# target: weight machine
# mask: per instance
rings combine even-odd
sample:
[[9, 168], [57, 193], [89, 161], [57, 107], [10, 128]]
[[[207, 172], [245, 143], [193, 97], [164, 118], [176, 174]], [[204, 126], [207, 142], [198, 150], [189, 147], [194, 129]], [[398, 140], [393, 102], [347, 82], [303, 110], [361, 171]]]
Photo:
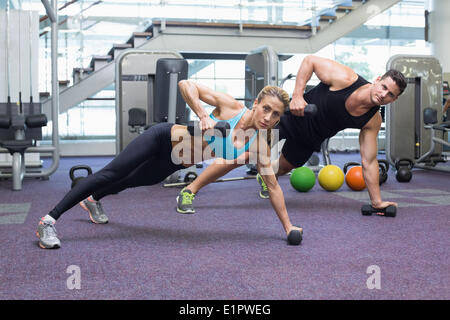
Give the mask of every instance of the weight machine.
[[398, 170], [404, 172], [413, 168], [429, 169], [444, 172], [450, 172], [450, 168], [437, 165], [448, 160], [443, 153], [443, 146], [450, 146], [449, 142], [444, 140], [444, 134], [449, 132], [449, 122], [442, 122], [443, 115], [442, 108], [443, 95], [442, 70], [440, 63], [435, 57], [415, 55], [395, 55], [388, 60], [387, 69], [396, 69], [403, 73], [408, 83], [404, 93], [386, 109], [386, 159]]
[[[51, 22], [52, 97], [52, 144], [48, 146], [39, 146], [37, 141], [42, 139], [42, 127], [47, 124], [47, 117], [42, 112], [41, 104], [36, 102], [39, 98], [37, 86], [38, 54], [37, 55], [39, 19], [37, 13], [9, 9], [9, 1], [6, 2], [6, 10], [0, 11], [0, 41], [3, 45], [0, 48], [2, 59], [1, 63], [6, 66], [5, 71], [5, 82], [0, 78], [0, 101], [4, 101], [0, 106], [0, 153], [9, 153], [12, 157], [10, 167], [0, 169], [0, 178], [12, 178], [12, 190], [21, 190], [23, 178], [40, 178], [46, 180], [55, 172], [59, 164], [59, 142], [58, 131], [59, 97], [57, 73], [57, 45], [58, 41], [57, 20], [57, 1], [53, 0], [51, 6], [46, 0], [42, 0]], [[38, 168], [28, 168], [25, 155], [37, 155], [41, 153], [50, 153], [52, 157], [52, 162], [49, 168], [41, 168], [41, 162]], [[17, 35], [15, 39], [10, 38]]]

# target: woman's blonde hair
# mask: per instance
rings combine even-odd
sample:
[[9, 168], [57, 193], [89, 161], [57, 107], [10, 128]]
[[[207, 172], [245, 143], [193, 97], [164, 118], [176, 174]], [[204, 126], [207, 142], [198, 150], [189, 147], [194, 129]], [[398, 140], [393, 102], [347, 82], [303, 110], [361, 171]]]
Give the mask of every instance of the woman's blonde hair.
[[283, 89], [279, 87], [275, 86], [267, 85], [260, 91], [256, 99], [258, 103], [260, 103], [264, 97], [269, 96], [277, 97], [283, 104], [285, 111], [288, 107], [290, 102], [290, 98], [288, 93]]
[[[266, 96], [272, 96], [278, 98], [283, 104], [284, 108], [283, 112], [287, 110], [289, 106], [290, 100], [289, 94], [283, 89], [279, 87], [267, 85], [260, 91], [256, 99], [259, 104]], [[270, 147], [272, 147], [272, 129], [268, 129], [268, 131], [267, 142]]]

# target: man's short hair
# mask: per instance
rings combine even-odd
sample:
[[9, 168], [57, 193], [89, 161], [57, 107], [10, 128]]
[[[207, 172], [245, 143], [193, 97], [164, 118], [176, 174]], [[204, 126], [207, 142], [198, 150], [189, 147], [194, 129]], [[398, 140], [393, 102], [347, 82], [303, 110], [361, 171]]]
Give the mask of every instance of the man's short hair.
[[384, 78], [390, 77], [396, 84], [399, 87], [400, 91], [399, 95], [401, 95], [405, 89], [407, 85], [407, 82], [405, 76], [400, 72], [394, 69], [389, 69], [381, 78], [381, 80], [386, 79]]

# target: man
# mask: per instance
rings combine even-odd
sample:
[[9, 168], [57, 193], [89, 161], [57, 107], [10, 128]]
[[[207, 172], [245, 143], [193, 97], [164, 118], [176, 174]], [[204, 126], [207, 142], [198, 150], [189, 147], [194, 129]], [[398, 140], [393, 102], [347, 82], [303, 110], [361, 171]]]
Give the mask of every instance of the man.
[[[345, 128], [354, 128], [361, 129], [359, 137], [361, 159], [364, 177], [373, 207], [381, 209], [397, 203], [382, 200], [379, 185], [379, 170], [377, 158], [377, 136], [381, 127], [382, 119], [378, 111], [381, 105], [392, 103], [403, 92], [407, 85], [405, 77], [399, 72], [395, 70], [390, 70], [380, 77], [372, 84], [361, 77], [348, 67], [329, 59], [310, 55], [304, 58], [297, 74], [295, 87], [290, 104], [290, 112], [282, 116], [278, 127], [280, 139], [286, 139], [280, 158], [273, 163], [277, 177], [286, 174], [295, 168], [304, 165], [314, 151], [319, 151], [322, 142]], [[230, 171], [232, 167], [222, 165], [216, 162], [210, 166], [191, 184], [185, 188], [195, 194], [206, 184]], [[304, 109], [307, 104], [316, 104], [319, 112], [313, 116], [304, 116]], [[313, 72], [321, 82], [305, 94], [306, 83], [311, 79]], [[261, 186], [260, 197], [269, 198], [266, 185], [262, 177], [258, 174], [257, 179]]]

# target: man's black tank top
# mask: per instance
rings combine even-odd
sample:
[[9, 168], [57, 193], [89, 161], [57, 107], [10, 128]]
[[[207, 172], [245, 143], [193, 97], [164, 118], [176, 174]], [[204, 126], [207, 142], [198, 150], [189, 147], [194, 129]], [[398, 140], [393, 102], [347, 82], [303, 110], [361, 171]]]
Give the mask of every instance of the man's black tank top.
[[358, 75], [358, 79], [348, 87], [337, 91], [330, 91], [329, 86], [321, 82], [311, 90], [304, 94], [305, 101], [310, 104], [316, 104], [318, 108], [318, 113], [312, 117], [308, 116], [302, 117], [294, 116], [289, 113], [282, 116], [278, 127], [280, 130], [280, 139], [286, 138], [295, 140], [295, 143], [301, 147], [309, 148], [315, 151], [320, 151], [321, 144], [325, 139], [333, 136], [338, 132], [344, 129], [349, 128], [361, 129], [378, 111], [381, 106], [375, 106], [361, 116], [352, 116], [345, 107], [345, 103], [347, 99], [355, 90], [369, 82]]

